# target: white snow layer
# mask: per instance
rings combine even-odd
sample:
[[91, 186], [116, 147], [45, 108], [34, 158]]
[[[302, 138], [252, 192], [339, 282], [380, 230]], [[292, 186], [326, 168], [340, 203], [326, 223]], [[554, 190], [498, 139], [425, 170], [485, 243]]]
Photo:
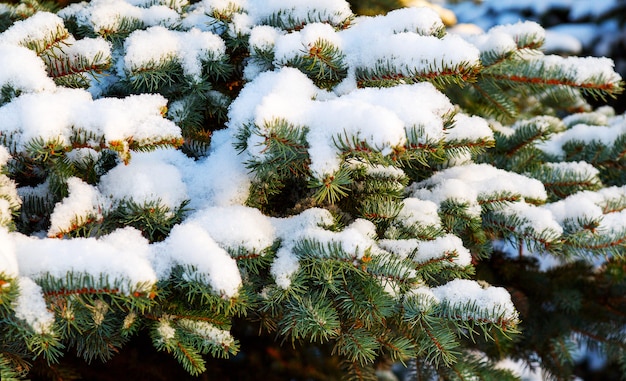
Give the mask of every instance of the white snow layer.
[[478, 316], [473, 316], [471, 311], [464, 312], [465, 316], [461, 316], [462, 319], [480, 319], [484, 318], [494, 320], [500, 318], [508, 322], [516, 322], [518, 319], [518, 314], [511, 300], [510, 294], [504, 288], [498, 287], [489, 287], [483, 288], [478, 282], [465, 279], [455, 279], [441, 286], [432, 289], [433, 294], [442, 302], [445, 302], [452, 306], [459, 306], [472, 305], [476, 306], [479, 310]]
[[43, 295], [41, 287], [28, 277], [18, 277], [19, 294], [13, 305], [14, 310], [17, 318], [23, 320], [30, 326], [32, 330], [39, 334], [52, 333], [52, 328], [55, 318], [53, 313], [47, 309], [46, 302]]
[[[98, 0], [69, 5], [56, 16], [43, 11], [0, 34], [0, 87], [16, 88], [21, 94], [0, 107], [0, 135], [11, 136], [19, 153], [38, 137], [70, 147], [70, 138], [79, 130], [95, 134], [109, 144], [151, 143], [181, 138], [180, 128], [162, 116], [169, 101], [159, 95], [136, 95], [121, 99], [95, 98], [87, 91], [57, 87], [47, 73], [42, 60], [22, 45], [46, 37], [51, 30], [63, 31], [62, 19], [76, 18], [77, 23], [89, 25], [100, 35], [117, 31], [122, 20], [136, 21], [148, 29], [135, 31], [125, 42], [121, 63], [126, 72], [172, 59], [180, 63], [185, 74], [199, 79], [204, 61], [220, 59], [225, 53], [225, 42], [210, 30], [212, 10], [230, 14], [235, 22], [230, 34], [250, 34], [251, 49], [274, 50], [275, 63], [281, 64], [307, 50], [321, 38], [342, 50], [349, 68], [349, 77], [333, 93], [319, 89], [301, 71], [291, 68], [253, 74], [229, 109], [228, 129], [213, 133], [210, 155], [195, 162], [174, 149], [134, 154], [128, 165], [119, 163], [94, 187], [74, 178], [68, 180], [69, 195], [55, 206], [48, 234], [54, 236], [72, 226], [72, 221], [96, 215], [120, 200], [157, 201], [173, 209], [188, 199], [195, 211], [161, 243], [151, 244], [134, 228], [119, 229], [101, 238], [58, 239], [29, 237], [0, 228], [0, 273], [21, 279], [20, 316], [38, 331], [46, 331], [50, 317], [41, 307], [40, 291], [30, 279], [40, 280], [48, 275], [64, 280], [69, 272], [99, 280], [103, 274], [115, 280], [119, 292], [147, 291], [159, 280], [169, 276], [174, 266], [182, 266], [186, 279], [207, 283], [216, 293], [226, 297], [236, 296], [242, 281], [233, 254], [240, 249], [258, 254], [277, 241], [281, 242], [270, 272], [279, 288], [288, 288], [300, 263], [292, 249], [304, 239], [340, 246], [357, 260], [381, 247], [404, 256], [415, 250], [415, 261], [422, 262], [455, 252], [454, 265], [466, 266], [472, 258], [457, 237], [446, 235], [431, 241], [375, 242], [372, 223], [359, 219], [338, 233], [324, 229], [335, 221], [328, 210], [314, 208], [288, 218], [270, 218], [245, 206], [251, 177], [244, 163], [249, 159], [264, 159], [264, 137], [274, 121], [282, 118], [298, 128], [307, 128], [311, 171], [316, 177], [331, 174], [339, 168], [339, 148], [333, 143], [345, 135], [356, 137], [388, 156], [396, 146], [449, 141], [492, 139], [492, 134], [485, 120], [456, 113], [455, 127], [444, 129], [444, 120], [457, 111], [449, 99], [429, 83], [382, 88], [357, 89], [354, 77], [355, 68], [371, 68], [387, 60], [401, 75], [478, 64], [480, 53], [488, 50], [503, 53], [512, 50], [521, 36], [544, 37], [537, 24], [523, 23], [493, 29], [484, 37], [463, 38], [450, 34], [437, 39], [443, 25], [433, 10], [412, 8], [391, 12], [385, 17], [356, 17], [352, 27], [337, 33], [332, 27], [352, 16], [347, 2], [331, 0], [205, 0], [192, 8], [182, 21], [171, 10], [180, 10], [184, 1], [168, 2], [169, 8], [146, 1]], [[447, 199], [468, 203], [470, 213], [480, 215], [480, 202], [499, 193], [511, 193], [533, 202], [546, 200], [545, 188], [537, 181], [489, 166], [469, 163], [440, 171], [431, 178], [411, 187], [398, 219], [406, 226], [441, 229], [437, 206]], [[624, 226], [624, 212], [603, 213], [602, 209], [611, 197], [624, 197], [623, 187], [578, 196], [541, 208], [519, 202], [509, 209], [526, 219], [528, 229], [549, 229], [560, 235], [560, 223], [578, 216], [602, 217], [602, 223], [614, 229]], [[483, 308], [502, 312], [507, 319], [517, 318], [505, 290], [492, 287], [483, 290], [476, 282], [458, 280], [432, 290], [434, 297], [452, 304], [472, 302]], [[611, 118], [603, 127], [578, 124], [558, 134], [540, 147], [558, 157], [566, 141], [597, 141], [608, 145], [625, 132], [625, 119]], [[569, 66], [574, 81], [581, 82], [599, 74], [616, 81], [611, 60], [547, 57], [537, 64]], [[288, 34], [267, 26], [250, 27], [266, 20], [279, 10], [282, 22], [312, 18], [320, 21]], [[102, 38], [73, 42], [67, 52], [92, 57], [111, 48]], [[233, 147], [234, 137], [244, 127], [254, 124], [260, 134], [251, 134], [245, 155], [238, 155]], [[22, 194], [47, 191], [46, 183], [37, 188], [21, 189]], [[0, 197], [0, 215], [8, 214], [9, 205]], [[0, 164], [8, 162], [7, 151], [0, 149]], [[182, 30], [172, 31], [165, 28], [180, 23]], [[74, 154], [98, 155], [94, 150]]]

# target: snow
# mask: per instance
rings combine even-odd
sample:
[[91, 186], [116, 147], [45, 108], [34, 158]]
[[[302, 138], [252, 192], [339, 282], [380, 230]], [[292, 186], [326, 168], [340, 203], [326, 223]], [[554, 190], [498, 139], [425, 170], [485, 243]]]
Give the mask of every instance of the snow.
[[26, 322], [35, 333], [40, 334], [45, 334], [52, 333], [52, 328], [55, 318], [53, 313], [47, 309], [46, 302], [43, 295], [41, 287], [35, 283], [32, 279], [25, 277], [18, 277], [19, 295], [12, 305], [17, 318]]
[[67, 181], [69, 195], [61, 201], [56, 204], [50, 218], [50, 227], [48, 231], [48, 236], [53, 237], [72, 230], [72, 225], [76, 224], [79, 226], [89, 218], [97, 219], [102, 217], [98, 207], [101, 203], [98, 191], [95, 187], [90, 185], [75, 177], [71, 177]]
[[329, 211], [325, 209], [315, 208], [310, 208], [297, 215], [284, 218], [273, 218], [272, 222], [276, 230], [276, 236], [282, 240], [281, 245], [271, 266], [270, 272], [279, 288], [287, 289], [291, 284], [291, 278], [299, 267], [299, 261], [293, 250], [296, 243], [308, 236], [322, 230], [322, 226], [329, 226], [335, 221]]
[[261, 51], [266, 51], [271, 50], [274, 46], [278, 37], [281, 33], [281, 30], [277, 28], [265, 25], [260, 25], [252, 28], [250, 32], [250, 35], [248, 40], [251, 50], [257, 49]]
[[80, 40], [74, 40], [72, 36], [64, 41], [65, 46], [62, 49], [64, 55], [71, 59], [75, 59], [81, 57], [97, 65], [103, 65], [111, 59], [111, 46], [109, 42], [102, 38], [84, 38]]
[[[245, 163], [266, 158], [266, 139], [278, 119], [306, 132], [310, 174], [319, 178], [336, 173], [344, 163], [340, 144], [366, 143], [382, 155], [392, 156], [394, 148], [415, 144], [493, 140], [493, 131], [485, 119], [461, 113], [432, 83], [403, 84], [390, 88], [356, 88], [356, 70], [376, 67], [389, 58], [393, 70], [404, 75], [480, 65], [480, 54], [488, 51], [503, 55], [516, 49], [517, 42], [530, 36], [537, 42], [552, 36], [534, 23], [524, 22], [493, 28], [485, 35], [463, 36], [451, 33], [440, 39], [443, 25], [435, 11], [413, 8], [391, 12], [385, 17], [357, 17], [350, 28], [339, 31], [335, 28], [352, 16], [347, 1], [266, 0], [206, 0], [191, 7], [184, 19], [177, 16], [185, 1], [153, 4], [149, 1], [96, 0], [69, 6], [58, 14], [65, 19], [75, 17], [80, 25], [91, 25], [98, 35], [116, 31], [122, 18], [135, 20], [144, 26], [125, 39], [124, 51], [115, 53], [103, 38], [67, 40], [66, 54], [115, 60], [128, 74], [172, 59], [180, 63], [185, 74], [200, 81], [204, 61], [222, 59], [227, 49], [210, 16], [214, 9], [232, 17], [229, 35], [250, 34], [250, 49], [272, 53], [277, 67], [300, 55], [323, 39], [341, 51], [349, 68], [348, 78], [332, 91], [320, 90], [307, 76], [292, 67], [261, 72], [251, 65], [245, 69], [248, 82], [229, 107], [227, 129], [213, 132], [209, 155], [194, 161], [173, 148], [131, 153], [131, 145], [179, 141], [182, 136], [179, 126], [164, 117], [168, 106], [175, 109], [163, 95], [135, 95], [122, 98], [108, 98], [55, 86], [38, 55], [21, 46], [63, 26], [59, 17], [44, 11], [0, 34], [0, 87], [7, 85], [23, 92], [0, 106], [0, 135], [14, 137], [16, 153], [23, 153], [35, 138], [57, 141], [69, 150], [65, 156], [72, 161], [99, 158], [99, 142], [89, 141], [93, 147], [74, 149], [70, 142], [77, 130], [93, 134], [109, 145], [122, 144], [122, 160], [93, 186], [73, 176], [67, 180], [68, 196], [55, 204], [46, 238], [13, 233], [0, 226], [0, 273], [19, 278], [21, 293], [16, 303], [18, 315], [39, 332], [46, 332], [51, 321], [38, 286], [47, 275], [65, 281], [67, 273], [94, 278], [99, 288], [117, 288], [121, 294], [150, 290], [159, 280], [167, 280], [175, 267], [181, 267], [184, 279], [202, 283], [223, 298], [236, 298], [243, 282], [235, 257], [239, 254], [264, 254], [271, 245], [279, 245], [269, 271], [279, 289], [288, 289], [301, 264], [296, 251], [307, 241], [340, 248], [356, 263], [367, 255], [380, 255], [383, 249], [421, 264], [454, 253], [450, 266], [470, 266], [472, 255], [457, 236], [444, 233], [438, 212], [442, 203], [450, 200], [467, 204], [470, 216], [480, 217], [482, 202], [506, 193], [520, 197], [495, 211], [520, 219], [522, 233], [560, 237], [564, 225], [579, 218], [599, 219], [601, 230], [619, 232], [625, 230], [626, 211], [604, 211], [605, 205], [625, 195], [625, 187], [575, 194], [562, 201], [539, 207], [525, 203], [543, 203], [548, 197], [540, 181], [461, 158], [427, 179], [409, 186], [394, 228], [433, 229], [441, 234], [429, 240], [377, 238], [375, 224], [358, 218], [341, 229], [330, 229], [336, 222], [329, 209], [311, 208], [290, 217], [269, 217], [245, 205], [253, 177]], [[173, 210], [189, 199], [192, 210], [162, 242], [149, 243], [138, 230], [126, 227], [99, 238], [54, 239], [81, 219], [100, 216], [126, 199], [139, 203], [157, 202]], [[423, 285], [410, 292], [454, 305], [472, 303], [487, 311], [487, 318], [518, 319], [507, 291], [466, 280], [456, 280], [431, 290]], [[625, 132], [626, 119], [605, 115], [599, 126], [570, 118], [567, 130], [556, 133], [538, 147], [556, 157], [564, 156], [563, 147], [569, 141], [612, 143]], [[535, 63], [549, 68], [566, 65], [577, 84], [598, 76], [618, 82], [611, 60], [540, 56]], [[49, 183], [15, 189], [15, 184], [0, 176], [0, 220], [19, 204], [19, 196], [49, 193]], [[227, 332], [206, 324], [181, 320], [177, 323], [213, 341], [230, 342]], [[294, 30], [289, 33], [265, 24], [278, 9], [282, 23], [295, 19]], [[598, 171], [587, 163], [560, 163], [558, 167], [596, 176]], [[380, 165], [369, 168], [369, 174], [403, 178], [404, 171]], [[242, 155], [234, 149], [238, 134], [248, 127], [254, 130]], [[164, 340], [174, 337], [174, 327], [165, 319], [158, 329]], [[8, 163], [10, 152], [0, 145], [0, 166]], [[320, 22], [300, 26], [298, 21], [311, 17]], [[520, 125], [498, 129], [512, 134]], [[578, 16], [595, 10], [578, 8]], [[454, 127], [444, 129], [453, 114]], [[165, 28], [180, 24], [176, 32]], [[540, 126], [549, 129], [548, 119]]]
[[409, 77], [429, 72], [445, 72], [461, 67], [478, 66], [480, 53], [476, 47], [463, 40], [460, 36], [451, 34], [445, 36], [441, 39], [433, 36], [423, 36], [413, 33], [398, 33], [385, 36], [375, 37], [371, 40], [353, 38], [353, 43], [346, 48], [347, 59], [350, 64], [356, 68], [374, 69], [384, 63], [385, 69]]
[[[70, 289], [75, 285], [83, 287], [81, 283], [76, 281], [83, 276], [88, 276], [92, 278], [96, 289], [116, 289], [123, 294], [130, 294], [135, 291], [144, 292], [149, 290], [157, 280], [156, 275], [148, 260], [150, 245], [137, 229], [127, 227], [100, 238], [77, 238], [66, 240], [40, 238], [27, 236], [17, 233], [11, 233], [17, 255], [20, 274], [35, 280], [41, 279], [48, 275], [60, 280], [68, 280], [68, 273], [74, 274], [74, 283], [64, 284]], [[108, 283], [107, 279], [113, 280], [112, 284]], [[106, 274], [105, 278], [101, 277]]]
[[[59, 16], [49, 12], [37, 12], [32, 16], [24, 20], [17, 21], [10, 27], [0, 35], [0, 44], [4, 43], [14, 45], [20, 45], [26, 47], [38, 41], [50, 41], [50, 37], [67, 36], [68, 33], [64, 26], [63, 21]], [[51, 31], [57, 32], [51, 36]]]
[[221, 347], [228, 348], [233, 346], [235, 342], [229, 331], [218, 328], [208, 322], [188, 319], [181, 319], [177, 321], [177, 325], [183, 329], [194, 333], [210, 343]]
[[474, 216], [479, 216], [481, 212], [480, 201], [499, 200], [502, 195], [517, 195], [534, 202], [546, 200], [547, 196], [545, 189], [540, 181], [525, 176], [499, 169], [488, 164], [470, 164], [454, 166], [437, 172], [428, 179], [421, 182], [412, 184], [408, 188], [411, 196], [419, 199], [431, 201], [438, 205], [445, 201], [451, 201], [468, 206], [467, 213]]
[[46, 68], [43, 61], [38, 57], [34, 51], [24, 47], [6, 44], [0, 40], [0, 71], [0, 88], [7, 86], [23, 92], [41, 92], [47, 90], [53, 90], [56, 86], [53, 81], [47, 74]]
[[[281, 35], [276, 38], [274, 50], [275, 60], [277, 65], [284, 65], [295, 58], [300, 55], [308, 55], [310, 50], [314, 47], [320, 45], [319, 40], [334, 47], [341, 49], [342, 45], [342, 41], [331, 25], [322, 23], [311, 23], [302, 28], [300, 31]], [[266, 36], [267, 39], [272, 36]]]
[[0, 129], [9, 135], [15, 134], [15, 144], [18, 151], [24, 150], [31, 141], [40, 138], [45, 142], [56, 141], [65, 146], [69, 145], [70, 139], [76, 131], [81, 130], [105, 137], [106, 143], [133, 140], [144, 144], [169, 139], [175, 140], [180, 137], [180, 129], [172, 122], [164, 118], [161, 113], [168, 101], [160, 95], [152, 94], [131, 95], [125, 98], [102, 98], [94, 100], [89, 92], [81, 89], [71, 89], [59, 87], [53, 92], [46, 92], [25, 94], [0, 107]]
[[499, 213], [506, 217], [516, 218], [515, 230], [520, 234], [529, 235], [532, 237], [543, 237], [548, 242], [559, 238], [563, 232], [563, 228], [555, 219], [552, 213], [547, 209], [524, 203], [512, 203], [507, 208], [498, 210]]
[[535, 44], [541, 44], [545, 38], [545, 30], [537, 23], [529, 21], [519, 22], [513, 24], [507, 24], [495, 26], [489, 30], [489, 34], [496, 34], [503, 33], [511, 36], [518, 45], [525, 40], [531, 41]]
[[8, 163], [11, 158], [9, 151], [4, 146], [0, 146], [0, 227], [3, 222], [11, 219], [11, 211], [17, 211], [22, 202], [17, 192], [15, 181], [3, 174], [3, 167]]
[[169, 341], [175, 338], [176, 331], [169, 320], [163, 318], [159, 320], [159, 322], [156, 331], [159, 335], [159, 340], [165, 344]]
[[125, 70], [131, 75], [136, 72], [156, 67], [171, 61], [180, 62], [184, 74], [200, 80], [202, 73], [202, 63], [207, 61], [218, 60], [225, 54], [225, 43], [220, 37], [210, 32], [204, 32], [194, 28], [185, 32], [173, 31], [161, 26], [155, 26], [147, 29], [134, 31], [124, 42], [125, 53], [124, 60]]
[[247, 0], [247, 7], [243, 1], [237, 1], [238, 4], [243, 4], [243, 8], [247, 10], [250, 15], [253, 15], [255, 23], [264, 23], [274, 17], [282, 24], [293, 27], [299, 26], [303, 21], [327, 21], [332, 25], [340, 25], [352, 15], [349, 3], [342, 0], [318, 0], [314, 2], [303, 0]]
[[577, 124], [570, 128], [562, 132], [555, 134], [548, 140], [537, 144], [537, 148], [557, 158], [561, 158], [565, 156], [564, 146], [569, 142], [586, 144], [597, 143], [607, 146], [612, 146], [618, 137], [626, 133], [626, 121], [618, 121], [607, 126], [593, 126], [585, 124]]
[[406, 226], [419, 225], [425, 227], [441, 228], [441, 221], [438, 212], [438, 205], [433, 202], [411, 197], [408, 197], [403, 200], [403, 208], [398, 215], [396, 221]]
[[[312, 105], [310, 115], [311, 119], [308, 124], [310, 129], [307, 135], [308, 151], [311, 160], [310, 169], [314, 177], [323, 178], [340, 170], [340, 149], [332, 144], [333, 141], [340, 141], [353, 146], [352, 136], [356, 141], [365, 143], [379, 151], [384, 155], [391, 155], [393, 147], [405, 145], [406, 139], [404, 123], [390, 110], [375, 104], [350, 99], [339, 98], [324, 102], [318, 102]], [[346, 118], [346, 114], [351, 116]]]
[[447, 0], [444, 5], [454, 11], [461, 24], [473, 23], [485, 31], [495, 25], [528, 21], [541, 21], [546, 28], [544, 51], [571, 54], [579, 54], [582, 49], [593, 52], [593, 56], [609, 56], [612, 50], [611, 46], [618, 46], [624, 38], [616, 16], [620, 1], [612, 0], [600, 0], [596, 1], [582, 0], [527, 0], [522, 2], [513, 0], [486, 0], [478, 2], [463, 1], [459, 2]]
[[[180, 173], [174, 165], [167, 163], [148, 153], [137, 152], [133, 154], [133, 160], [127, 165], [118, 165], [112, 169], [100, 179], [98, 189], [103, 196], [108, 197], [115, 203], [125, 200], [131, 200], [140, 205], [157, 201], [162, 205], [172, 209], [179, 207], [181, 203], [187, 199], [187, 190]], [[168, 181], [161, 180], [166, 178]]]
[[233, 141], [228, 130], [214, 132], [212, 143], [212, 149], [208, 157], [196, 163], [187, 165], [188, 175], [184, 175], [191, 201], [189, 207], [195, 209], [200, 209], [204, 206], [215, 206], [242, 205], [248, 197], [251, 181], [249, 171], [244, 165], [233, 145]]
[[275, 239], [275, 229], [269, 218], [265, 216], [257, 209], [239, 205], [222, 207], [209, 207], [199, 211], [190, 216], [187, 221], [196, 223], [204, 227], [214, 240], [222, 247], [228, 250], [236, 254], [239, 248], [243, 248], [248, 253], [254, 253], [259, 254], [272, 245]]
[[517, 322], [518, 318], [518, 314], [506, 289], [499, 287], [489, 287], [483, 288], [478, 282], [465, 279], [455, 279], [441, 286], [436, 287], [432, 289], [433, 294], [442, 302], [444, 302], [451, 306], [460, 306], [472, 304], [480, 309], [479, 313], [476, 317], [469, 312], [465, 312], [461, 319], [475, 319], [479, 320], [483, 318], [493, 320], [501, 318], [509, 323]]
[[411, 7], [393, 10], [387, 13], [386, 16], [379, 16], [371, 17], [363, 16], [356, 18], [351, 28], [346, 31], [347, 34], [365, 34], [366, 39], [374, 34], [392, 34], [406, 32], [413, 32], [425, 36], [437, 35], [444, 30], [444, 24], [436, 11], [428, 8], [423, 8]]
[[454, 107], [447, 97], [428, 82], [410, 85], [400, 85], [388, 88], [365, 88], [355, 90], [343, 96], [344, 98], [358, 100], [384, 107], [395, 113], [398, 118], [404, 123], [407, 135], [414, 130], [418, 131], [416, 143], [424, 144], [440, 141], [444, 136], [444, 117], [454, 112]]
[[476, 141], [493, 141], [493, 132], [485, 119], [477, 116], [469, 116], [459, 113], [453, 117], [454, 127], [446, 130], [445, 133], [446, 141], [451, 142]]
[[184, 279], [209, 285], [216, 294], [231, 298], [236, 296], [241, 285], [241, 276], [235, 261], [228, 252], [219, 246], [204, 227], [196, 222], [190, 221], [174, 227], [164, 241], [153, 245], [153, 250], [151, 254], [151, 262], [159, 279], [168, 279], [173, 266], [182, 266]]
[[471, 255], [468, 249], [465, 248], [460, 238], [451, 234], [447, 234], [429, 241], [424, 241], [415, 239], [399, 240], [380, 240], [378, 243], [380, 247], [404, 258], [412, 257], [413, 261], [419, 264], [434, 261], [441, 261], [445, 264], [453, 264], [460, 267], [468, 266], [471, 262]]
[[0, 226], [0, 242], [2, 242], [2, 245], [0, 245], [0, 275], [7, 278], [14, 278], [19, 275], [18, 264], [16, 256], [15, 247], [14, 243], [12, 241], [8, 231], [5, 227]]

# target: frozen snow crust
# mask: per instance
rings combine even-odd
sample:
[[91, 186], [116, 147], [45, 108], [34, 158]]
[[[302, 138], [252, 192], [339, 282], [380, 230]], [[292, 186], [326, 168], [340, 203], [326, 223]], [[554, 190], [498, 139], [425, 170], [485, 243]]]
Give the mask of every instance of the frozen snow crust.
[[[0, 144], [0, 191], [0, 277], [18, 283], [20, 295], [14, 302], [15, 315], [41, 334], [50, 333], [55, 322], [43, 300], [53, 292], [70, 293], [87, 280], [93, 289], [146, 299], [172, 277], [207, 287], [217, 298], [236, 301], [249, 275], [237, 263], [244, 258], [267, 258], [271, 278], [262, 294], [268, 298], [293, 286], [315, 247], [321, 258], [334, 247], [356, 268], [397, 262], [404, 283], [380, 276], [384, 291], [394, 297], [427, 295], [428, 302], [453, 308], [471, 306], [462, 318], [516, 325], [518, 315], [506, 290], [460, 278], [432, 288], [415, 270], [436, 261], [444, 264], [443, 271], [470, 271], [474, 252], [440, 217], [452, 206], [473, 222], [489, 216], [488, 225], [505, 234], [498, 223], [514, 218], [522, 234], [509, 239], [556, 243], [578, 221], [593, 219], [602, 231], [623, 234], [626, 229], [624, 210], [611, 210], [605, 206], [626, 199], [626, 186], [615, 186], [575, 194], [554, 203], [540, 180], [477, 161], [476, 155], [495, 145], [499, 137], [514, 136], [524, 125], [505, 125], [463, 112], [442, 92], [442, 84], [419, 80], [431, 72], [463, 76], [480, 69], [486, 53], [502, 57], [516, 50], [521, 36], [542, 40], [542, 27], [523, 22], [495, 29], [477, 38], [446, 34], [436, 13], [426, 8], [394, 11], [385, 17], [358, 17], [353, 19], [347, 3], [340, 1], [204, 1], [190, 7], [183, 1], [157, 6], [122, 0], [100, 0], [72, 5], [55, 14], [41, 12], [0, 34], [0, 88], [14, 90], [0, 105]], [[119, 97], [107, 96], [117, 83], [127, 83], [144, 71], [164, 63], [179, 65], [181, 74], [194, 83], [202, 82], [208, 66], [228, 59], [225, 36], [249, 36], [250, 59], [244, 62], [245, 86], [228, 107], [226, 128], [213, 132], [208, 154], [195, 160], [178, 150], [185, 138], [176, 113], [184, 107], [160, 94], [141, 93]], [[50, 193], [60, 179], [25, 185], [9, 177], [9, 167], [47, 145], [61, 149], [60, 160], [71, 162], [100, 162], [113, 152], [115, 163], [90, 182], [75, 176], [64, 178], [65, 196], [52, 203], [47, 229], [27, 234], [11, 229], [24, 201]], [[252, 191], [266, 180], [254, 169], [278, 159], [271, 144], [280, 124], [302, 137], [297, 165], [306, 162], [304, 177], [312, 189], [309, 203], [287, 216], [268, 215], [249, 203]], [[377, 220], [354, 216], [342, 227], [340, 213], [324, 201], [343, 198], [345, 190], [330, 196], [335, 180], [358, 173], [364, 178], [396, 182], [401, 205], [382, 233]], [[64, 26], [69, 19], [92, 28], [99, 36], [77, 41], [68, 34], [64, 54], [98, 61], [107, 68], [105, 77], [85, 74], [83, 88], [70, 88], [52, 80], [44, 60], [28, 42], [48, 39], [51, 31], [67, 32]], [[611, 144], [626, 133], [626, 119], [604, 110], [595, 114], [598, 118], [553, 127], [552, 121], [534, 120], [552, 134], [536, 148], [557, 161], [564, 157], [568, 142]], [[128, 226], [75, 238], [75, 232], [132, 203], [164, 210], [164, 218], [189, 209], [161, 240], [149, 240], [139, 229]], [[569, 72], [567, 80], [576, 86], [598, 77], [614, 85], [620, 81], [609, 59], [540, 58], [528, 62], [550, 70], [565, 67]], [[317, 46], [341, 51], [344, 75], [333, 87], [311, 78], [296, 65], [302, 55]], [[403, 151], [455, 146], [431, 177], [409, 182], [405, 167], [392, 165]], [[369, 87], [366, 78], [384, 66], [407, 80], [392, 87]], [[178, 322], [179, 326], [213, 340], [233, 344], [227, 332], [191, 321]], [[143, 25], [117, 45], [101, 36], [114, 32], [121, 17]], [[585, 161], [546, 166], [597, 180], [598, 170]], [[175, 338], [171, 320], [163, 318], [158, 329], [165, 347]], [[435, 232], [431, 237], [405, 235], [409, 232]], [[378, 158], [375, 164], [363, 159], [363, 151]], [[79, 135], [88, 137], [82, 145], [75, 144]]]

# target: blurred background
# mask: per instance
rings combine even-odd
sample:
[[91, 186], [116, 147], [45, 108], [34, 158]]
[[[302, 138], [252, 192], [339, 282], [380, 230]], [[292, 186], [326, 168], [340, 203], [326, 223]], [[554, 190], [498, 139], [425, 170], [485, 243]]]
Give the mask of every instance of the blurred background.
[[[547, 31], [544, 49], [547, 54], [586, 56], [602, 56], [614, 59], [616, 71], [626, 78], [626, 0], [429, 0], [347, 0], [351, 3], [354, 13], [372, 15], [384, 13], [396, 8], [406, 6], [428, 6], [436, 9], [450, 30], [462, 33], [476, 33], [487, 30], [495, 25], [508, 24], [529, 20], [540, 23]], [[623, 93], [616, 99], [612, 99], [592, 101], [592, 105], [609, 103], [619, 113], [626, 112], [626, 97]]]

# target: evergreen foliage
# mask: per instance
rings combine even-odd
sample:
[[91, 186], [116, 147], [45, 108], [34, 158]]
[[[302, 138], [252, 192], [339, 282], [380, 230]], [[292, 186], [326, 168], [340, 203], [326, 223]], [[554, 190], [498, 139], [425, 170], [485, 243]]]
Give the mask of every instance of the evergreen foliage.
[[625, 170], [626, 117], [605, 106], [593, 110], [584, 97], [611, 98], [622, 92], [624, 84], [608, 58], [558, 57], [542, 53], [545, 30], [534, 22], [501, 26], [467, 40], [448, 32], [437, 14], [429, 8], [404, 8], [376, 17], [356, 16], [343, 0], [266, 2], [256, 1], [150, 1], [99, 0], [70, 5], [54, 13], [35, 2], [0, 7], [0, 372], [3, 380], [57, 372], [72, 377], [63, 367], [64, 356], [74, 352], [88, 363], [109, 360], [143, 334], [156, 351], [169, 354], [192, 376], [211, 371], [214, 359], [253, 359], [247, 336], [258, 334], [274, 357], [290, 356], [289, 346], [324, 363], [324, 375], [296, 371], [289, 377], [363, 380], [381, 378], [391, 364], [403, 364], [407, 380], [517, 380], [520, 375], [504, 361], [520, 361], [556, 379], [569, 379], [574, 373], [576, 345], [585, 344], [626, 369], [624, 275], [626, 188]]

